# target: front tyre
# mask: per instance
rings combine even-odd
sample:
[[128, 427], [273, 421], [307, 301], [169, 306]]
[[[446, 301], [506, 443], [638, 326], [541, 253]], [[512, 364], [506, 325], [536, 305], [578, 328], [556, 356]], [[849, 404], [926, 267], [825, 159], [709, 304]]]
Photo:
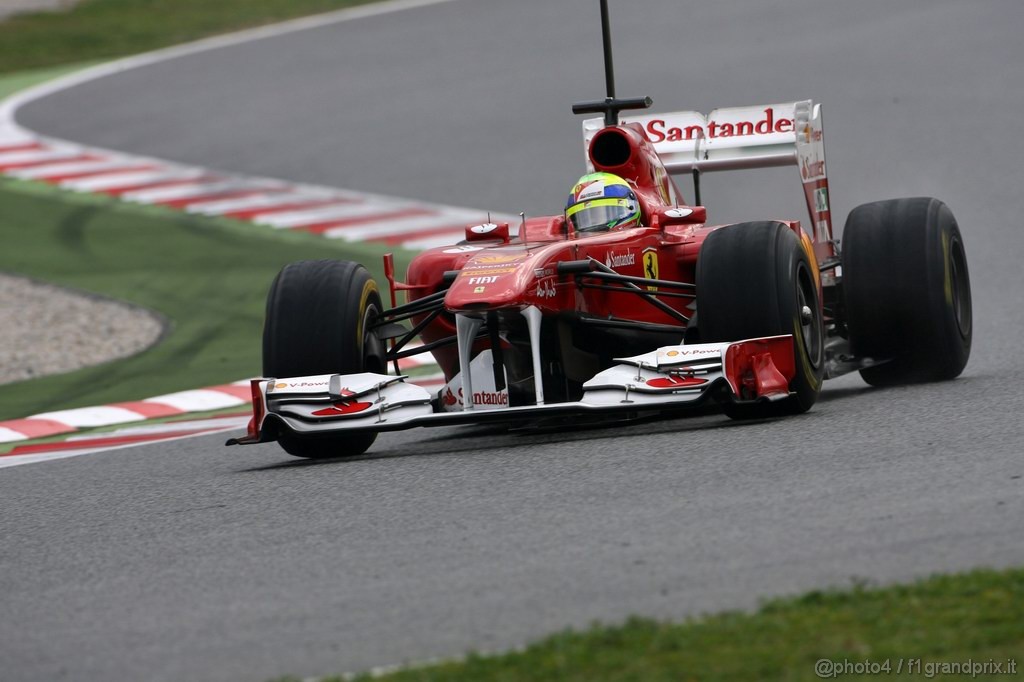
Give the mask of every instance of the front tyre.
[[[281, 378], [326, 374], [350, 374], [362, 372], [386, 373], [385, 349], [383, 342], [370, 330], [384, 310], [377, 286], [363, 265], [346, 261], [318, 260], [297, 262], [285, 266], [274, 280], [268, 293], [263, 340], [263, 374], [268, 377]], [[377, 434], [357, 433], [331, 437], [303, 437], [287, 435], [279, 437], [279, 444], [290, 454], [311, 459], [361, 455], [373, 444]]]
[[824, 368], [824, 334], [817, 271], [796, 233], [784, 224], [773, 222], [752, 222], [728, 226], [714, 231], [704, 241], [699, 254], [696, 275], [699, 333], [702, 342], [724, 342], [778, 335], [793, 335], [796, 375], [790, 383], [791, 397], [775, 402], [725, 405], [725, 413], [735, 419], [758, 418], [805, 412], [814, 404], [821, 390]]
[[962, 237], [955, 219], [949, 208], [937, 198], [921, 197], [874, 202], [856, 207], [848, 216], [842, 239], [843, 285], [852, 351], [857, 356], [890, 361], [860, 371], [866, 383], [877, 386], [953, 379], [961, 373], [968, 361], [972, 340], [972, 307], [969, 275]]

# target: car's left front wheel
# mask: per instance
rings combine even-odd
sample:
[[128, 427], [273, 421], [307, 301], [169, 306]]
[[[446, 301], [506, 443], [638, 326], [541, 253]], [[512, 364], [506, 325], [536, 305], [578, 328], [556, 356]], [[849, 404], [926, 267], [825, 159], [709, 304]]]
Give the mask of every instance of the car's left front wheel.
[[[318, 260], [297, 262], [285, 266], [276, 277], [268, 293], [263, 340], [263, 374], [268, 377], [281, 378], [326, 374], [350, 374], [362, 372], [386, 373], [385, 349], [383, 343], [371, 329], [383, 310], [377, 285], [363, 265], [348, 261]], [[320, 437], [283, 435], [278, 439], [281, 446], [292, 455], [309, 458], [329, 458], [362, 454], [373, 444], [377, 434], [356, 433], [338, 437]]]

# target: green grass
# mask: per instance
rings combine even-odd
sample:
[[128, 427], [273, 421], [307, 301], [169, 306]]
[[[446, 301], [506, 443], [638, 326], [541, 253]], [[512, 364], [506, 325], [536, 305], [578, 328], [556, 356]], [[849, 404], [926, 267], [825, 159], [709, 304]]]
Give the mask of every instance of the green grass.
[[81, 62], [77, 63], [29, 70], [22, 72], [0, 76], [0, 100], [16, 92], [46, 81], [95, 65], [97, 62]]
[[[0, 270], [128, 301], [159, 312], [172, 323], [170, 332], [158, 346], [134, 357], [65, 374], [4, 385], [0, 391], [0, 419], [23, 417], [40, 412], [150, 397], [158, 394], [230, 381], [260, 373], [259, 349], [265, 291], [280, 265], [294, 260], [325, 257], [363, 261], [380, 280], [380, 256], [385, 250], [377, 246], [353, 245], [309, 235], [277, 231], [232, 221], [194, 217], [166, 210], [119, 203], [103, 197], [79, 195], [38, 184], [5, 179], [0, 180], [0, 237], [7, 246], [0, 250]], [[89, 66], [92, 62], [79, 62], [0, 76], [0, 97]], [[0, 54], [12, 45], [8, 41], [11, 24], [0, 22]], [[396, 251], [396, 262], [403, 269], [411, 254]], [[81, 61], [84, 52], [67, 52]]]
[[190, 41], [216, 34], [361, 4], [368, 0], [86, 0], [65, 11], [17, 15], [0, 22], [0, 73], [12, 72], [74, 62], [110, 59]]
[[[131, 400], [245, 378], [260, 372], [260, 339], [266, 290], [277, 271], [288, 262], [309, 258], [334, 258], [361, 261], [383, 283], [380, 256], [385, 250], [377, 245], [351, 244], [306, 234], [271, 229], [235, 221], [192, 216], [164, 209], [124, 204], [101, 196], [73, 194], [35, 183], [0, 180], [0, 254], [0, 271], [10, 272], [127, 301], [158, 312], [171, 321], [170, 331], [159, 345], [133, 357], [64, 374], [4, 385], [0, 395], [0, 419], [17, 418], [45, 411]], [[396, 251], [396, 266], [404, 271], [411, 253]], [[102, 323], [97, 319], [96, 334], [102, 334]]]
[[[841, 674], [831, 679], [925, 679], [930, 665], [933, 679], [971, 679], [970, 675], [937, 675], [935, 665], [941, 662], [1000, 662], [1006, 670], [1008, 660], [1017, 659], [1017, 675], [980, 675], [973, 679], [1007, 680], [1024, 678], [1024, 568], [999, 572], [988, 570], [932, 578], [904, 586], [813, 592], [800, 597], [770, 601], [753, 614], [730, 612], [674, 624], [635, 618], [618, 627], [594, 626], [584, 632], [564, 632], [547, 638], [519, 652], [490, 656], [468, 656], [465, 660], [409, 669], [378, 677], [362, 676], [355, 679], [389, 682], [512, 682], [521, 681], [724, 682], [763, 680], [818, 681], [814, 665], [821, 659], [837, 662], [890, 664], [890, 674], [869, 675]], [[908, 659], [921, 660], [910, 675]], [[902, 658], [902, 674], [896, 674]]]
[[[279, 266], [298, 259], [326, 257], [361, 261], [380, 279], [380, 247], [348, 244], [314, 236], [124, 204], [105, 198], [76, 195], [37, 184], [0, 179], [0, 237], [7, 246], [0, 250], [0, 269], [134, 303], [160, 313], [171, 322], [171, 331], [157, 347], [130, 358], [70, 373], [4, 385], [0, 393], [0, 419], [17, 418], [40, 412], [133, 399], [239, 379], [258, 373], [264, 294]], [[150, 50], [231, 30], [362, 4], [364, 0], [95, 0], [87, 0], [67, 11], [15, 16], [0, 24], [0, 98], [109, 58]], [[411, 254], [396, 252], [397, 265], [403, 269]]]

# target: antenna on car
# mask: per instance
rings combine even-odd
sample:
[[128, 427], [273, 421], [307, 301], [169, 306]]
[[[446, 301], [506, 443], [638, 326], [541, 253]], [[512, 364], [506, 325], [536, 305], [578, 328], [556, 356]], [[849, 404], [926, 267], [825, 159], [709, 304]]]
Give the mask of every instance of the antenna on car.
[[653, 105], [650, 97], [627, 99], [616, 99], [615, 94], [615, 87], [610, 32], [610, 25], [607, 0], [600, 0], [606, 88], [606, 98], [602, 101], [597, 101], [577, 103], [572, 106], [573, 114], [603, 113], [605, 125], [609, 127], [618, 125], [619, 111], [633, 109], [644, 109]]

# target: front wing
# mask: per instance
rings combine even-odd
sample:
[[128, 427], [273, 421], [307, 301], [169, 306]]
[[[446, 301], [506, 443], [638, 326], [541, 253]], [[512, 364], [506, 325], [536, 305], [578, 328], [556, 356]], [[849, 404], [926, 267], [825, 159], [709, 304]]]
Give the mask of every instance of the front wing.
[[275, 440], [280, 434], [315, 437], [352, 432], [384, 432], [418, 427], [493, 422], [516, 422], [549, 417], [609, 413], [664, 412], [691, 409], [710, 398], [722, 402], [751, 402], [783, 399], [790, 395], [788, 387], [796, 372], [792, 335], [786, 335], [733, 342], [668, 346], [638, 356], [616, 359], [616, 364], [583, 383], [584, 394], [580, 401], [517, 406], [461, 405], [452, 412], [443, 397], [466, 385], [459, 374], [436, 394], [409, 381], [408, 377], [371, 373], [252, 379], [253, 415], [246, 437], [228, 440], [228, 444], [248, 444]]

